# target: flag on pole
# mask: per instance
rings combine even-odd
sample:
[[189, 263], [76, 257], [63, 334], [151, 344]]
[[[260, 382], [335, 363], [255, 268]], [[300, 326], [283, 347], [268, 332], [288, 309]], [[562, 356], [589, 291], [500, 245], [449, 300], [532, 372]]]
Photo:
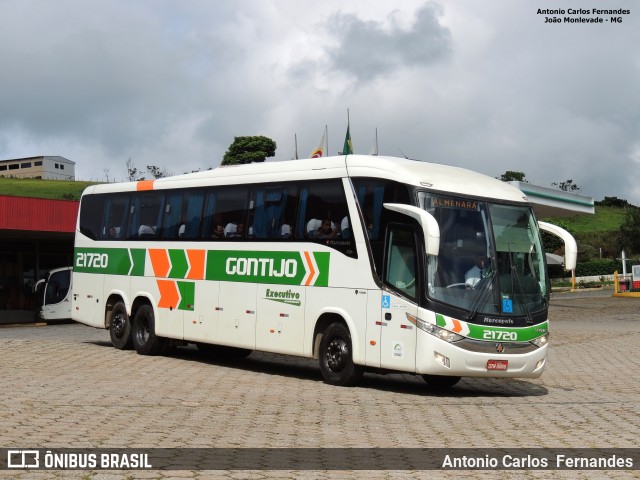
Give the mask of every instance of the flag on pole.
[[369, 152], [369, 155], [377, 156], [378, 154], [378, 146], [377, 127], [375, 130], [375, 137], [374, 142]]
[[317, 148], [312, 151], [310, 158], [319, 158], [328, 155], [327, 136], [326, 125], [325, 130]]
[[352, 142], [350, 134], [349, 123], [348, 125], [343, 148], [342, 154], [345, 155], [354, 154], [353, 149]]

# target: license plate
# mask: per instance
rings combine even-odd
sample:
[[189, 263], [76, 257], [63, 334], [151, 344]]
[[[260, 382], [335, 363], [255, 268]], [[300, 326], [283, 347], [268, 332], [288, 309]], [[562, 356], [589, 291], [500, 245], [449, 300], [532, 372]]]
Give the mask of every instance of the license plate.
[[508, 367], [508, 360], [488, 360], [487, 365], [487, 370], [497, 370], [506, 371]]

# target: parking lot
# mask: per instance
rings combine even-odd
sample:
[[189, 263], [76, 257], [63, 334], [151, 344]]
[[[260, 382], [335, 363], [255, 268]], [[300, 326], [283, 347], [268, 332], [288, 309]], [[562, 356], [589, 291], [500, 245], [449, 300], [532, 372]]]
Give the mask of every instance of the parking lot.
[[[258, 353], [240, 361], [213, 360], [194, 348], [181, 348], [167, 357], [144, 357], [132, 351], [118, 351], [111, 346], [108, 332], [73, 323], [44, 326], [0, 327], [0, 448], [14, 448], [395, 448], [637, 448], [640, 435], [640, 357], [640, 299], [611, 298], [611, 290], [554, 294], [550, 311], [551, 343], [547, 369], [539, 380], [464, 379], [450, 391], [431, 390], [418, 376], [366, 374], [362, 384], [352, 389], [323, 384], [316, 361]], [[81, 478], [86, 479], [181, 478], [415, 478], [496, 476], [492, 471], [431, 472], [406, 470], [310, 471], [296, 470], [49, 471], [0, 471], [0, 478]], [[530, 478], [640, 478], [638, 469], [630, 471], [602, 472], [526, 472]], [[498, 472], [502, 478], [523, 477], [516, 472]]]

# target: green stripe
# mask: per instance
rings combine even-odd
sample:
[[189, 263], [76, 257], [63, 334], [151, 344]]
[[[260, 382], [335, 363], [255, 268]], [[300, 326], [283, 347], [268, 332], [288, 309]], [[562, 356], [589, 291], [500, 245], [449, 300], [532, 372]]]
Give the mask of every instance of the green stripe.
[[558, 201], [580, 205], [590, 207], [594, 207], [593, 203], [572, 199], [565, 198], [560, 196], [529, 191], [522, 189], [520, 190], [527, 195], [542, 198], [550, 199]]
[[171, 262], [171, 269], [168, 275], [169, 278], [184, 279], [189, 267], [185, 250], [180, 250], [172, 249], [167, 251]]
[[146, 255], [146, 249], [130, 249], [131, 253], [131, 256], [133, 260], [133, 267], [131, 271], [130, 275], [135, 276], [144, 276], [145, 265]]
[[[468, 338], [486, 341], [523, 342], [533, 340], [548, 333], [548, 320], [540, 324], [532, 326], [520, 328], [483, 326], [472, 324], [465, 322], [469, 330]], [[443, 315], [436, 314], [436, 325], [441, 328], [446, 328], [446, 321]]]
[[180, 304], [178, 305], [178, 309], [181, 310], [193, 311], [195, 302], [195, 282], [183, 282], [177, 281], [177, 286], [181, 296]]
[[74, 253], [74, 270], [78, 272], [87, 273], [96, 273], [116, 275], [144, 276], [146, 253], [146, 249], [106, 248], [75, 248]]
[[468, 324], [469, 330], [469, 338], [488, 341], [509, 342], [524, 342], [533, 340], [548, 333], [548, 321], [538, 325], [521, 328], [513, 328], [493, 327], [481, 326], [472, 324]]
[[[304, 253], [296, 251], [281, 252], [277, 251], [228, 251], [210, 250], [207, 254], [207, 260], [205, 277], [207, 280], [290, 285], [301, 285], [307, 274], [307, 270]], [[318, 276], [312, 285], [319, 286], [328, 286], [330, 257], [328, 252], [315, 252], [313, 254], [318, 270]]]

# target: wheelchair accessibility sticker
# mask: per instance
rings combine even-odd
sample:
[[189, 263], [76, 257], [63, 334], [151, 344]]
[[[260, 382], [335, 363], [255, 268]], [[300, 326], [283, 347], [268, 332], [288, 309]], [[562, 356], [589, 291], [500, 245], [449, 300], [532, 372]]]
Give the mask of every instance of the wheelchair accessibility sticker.
[[382, 308], [391, 308], [391, 300], [390, 295], [382, 295]]
[[513, 302], [512, 300], [507, 298], [503, 298], [502, 301], [502, 309], [503, 313], [513, 313]]

